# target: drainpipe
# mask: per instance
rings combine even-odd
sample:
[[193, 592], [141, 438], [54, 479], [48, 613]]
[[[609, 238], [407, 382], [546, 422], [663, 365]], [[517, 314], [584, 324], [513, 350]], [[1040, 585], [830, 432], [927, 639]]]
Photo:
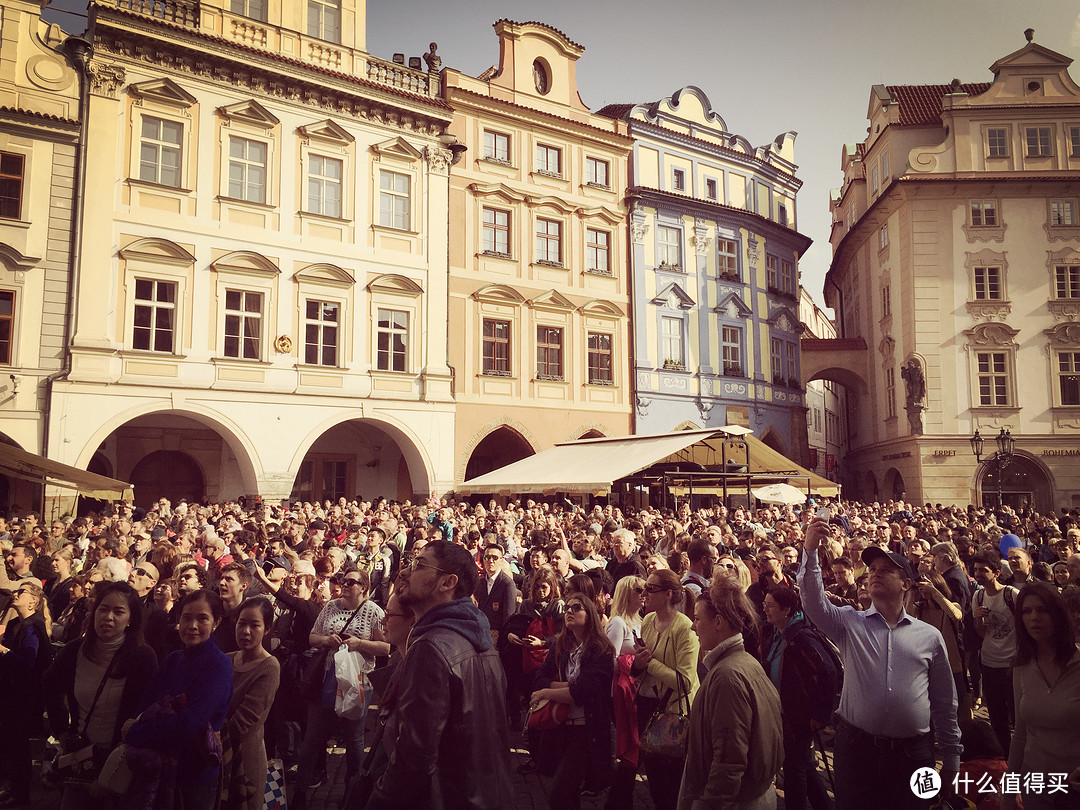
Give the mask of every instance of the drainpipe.
[[65, 379], [71, 371], [72, 359], [70, 344], [73, 335], [81, 264], [81, 248], [84, 212], [88, 142], [88, 112], [90, 95], [89, 64], [93, 51], [91, 42], [83, 37], [72, 36], [67, 38], [61, 45], [62, 51], [78, 75], [79, 85], [79, 139], [76, 152], [69, 248], [68, 289], [62, 337], [62, 365], [60, 370], [45, 377], [46, 390], [43, 418], [42, 455], [47, 457], [51, 427], [53, 385], [56, 380]]

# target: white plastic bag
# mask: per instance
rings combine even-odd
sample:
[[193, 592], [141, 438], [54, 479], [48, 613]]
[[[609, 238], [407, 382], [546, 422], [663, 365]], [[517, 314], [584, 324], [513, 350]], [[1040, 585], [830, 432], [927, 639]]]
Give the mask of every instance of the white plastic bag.
[[337, 684], [337, 689], [334, 709], [337, 715], [348, 720], [359, 719], [365, 707], [365, 673], [368, 669], [368, 663], [363, 653], [350, 651], [347, 645], [342, 644], [334, 656], [334, 667]]

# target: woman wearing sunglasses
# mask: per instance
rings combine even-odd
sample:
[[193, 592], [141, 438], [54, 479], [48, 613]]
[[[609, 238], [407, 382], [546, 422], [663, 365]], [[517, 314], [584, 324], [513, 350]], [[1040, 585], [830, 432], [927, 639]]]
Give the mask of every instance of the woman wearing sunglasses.
[[[571, 705], [569, 715], [565, 723], [546, 733], [537, 755], [541, 772], [554, 776], [548, 796], [550, 808], [580, 808], [581, 788], [601, 789], [611, 773], [611, 689], [614, 670], [614, 648], [601, 629], [599, 615], [593, 602], [581, 593], [570, 593], [566, 598], [563, 629], [537, 674], [530, 702], [533, 707], [545, 700]], [[597, 781], [586, 786], [587, 777]]]

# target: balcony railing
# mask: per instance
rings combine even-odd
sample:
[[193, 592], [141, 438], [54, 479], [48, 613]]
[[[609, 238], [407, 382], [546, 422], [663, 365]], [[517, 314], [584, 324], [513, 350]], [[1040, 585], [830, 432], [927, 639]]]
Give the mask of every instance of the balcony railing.
[[199, 17], [199, 3], [195, 0], [115, 0], [115, 7], [186, 26], [197, 26]]

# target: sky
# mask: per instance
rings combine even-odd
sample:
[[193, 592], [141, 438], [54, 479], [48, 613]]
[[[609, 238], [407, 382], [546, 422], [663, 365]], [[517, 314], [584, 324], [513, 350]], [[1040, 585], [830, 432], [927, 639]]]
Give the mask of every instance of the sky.
[[[618, 0], [500, 0], [458, 0], [367, 0], [367, 51], [388, 60], [395, 51], [418, 57], [435, 40], [444, 65], [475, 76], [498, 62], [498, 41], [491, 25], [498, 19], [534, 20], [554, 26], [586, 49], [577, 66], [578, 89], [583, 102], [594, 111], [609, 103], [650, 102], [669, 96], [688, 84], [702, 89], [729, 129], [759, 147], [788, 130], [796, 131], [795, 158], [803, 185], [797, 200], [798, 230], [815, 241], [801, 261], [802, 283], [821, 306], [823, 280], [831, 261], [829, 191], [841, 184], [840, 156], [844, 145], [865, 139], [870, 91], [874, 84], [947, 84], [955, 77], [964, 82], [991, 81], [990, 64], [1025, 45], [1024, 29], [1035, 28], [1035, 42], [1073, 58], [1080, 56], [1080, 5], [1074, 0], [769, 0]], [[73, 34], [83, 31], [84, 20], [58, 11], [86, 7], [77, 0], [55, 0], [46, 14]]]

